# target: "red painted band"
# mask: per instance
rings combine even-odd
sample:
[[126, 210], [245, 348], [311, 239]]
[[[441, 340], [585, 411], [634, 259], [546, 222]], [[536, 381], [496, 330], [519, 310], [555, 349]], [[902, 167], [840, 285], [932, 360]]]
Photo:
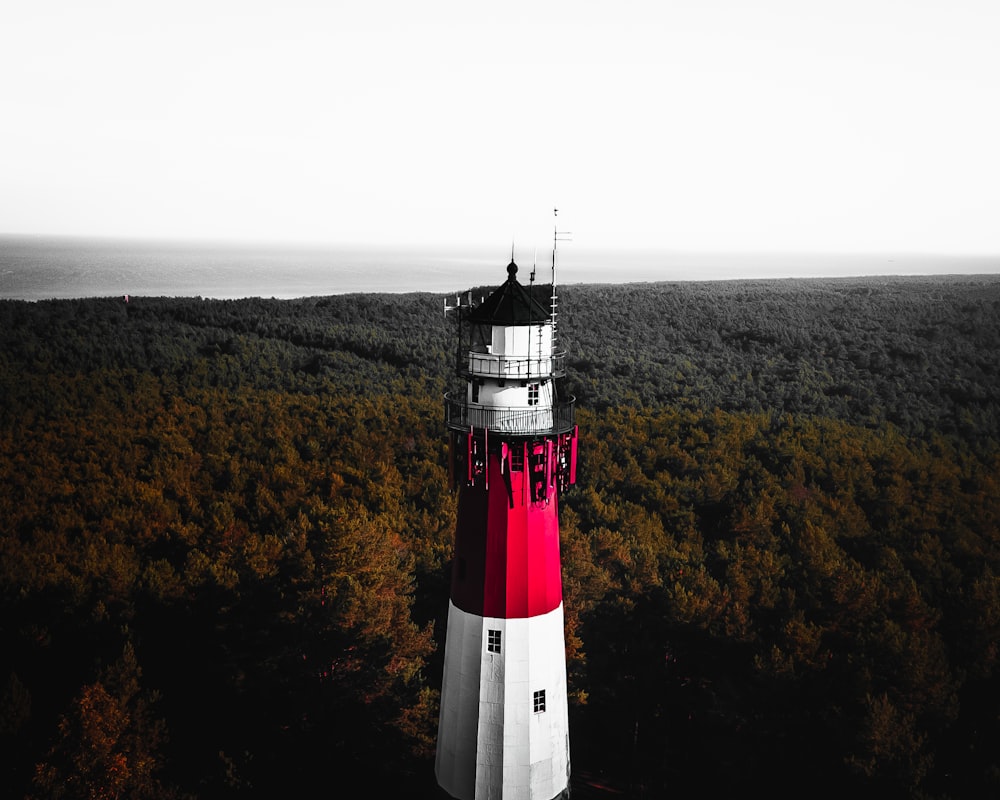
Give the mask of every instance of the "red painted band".
[[[544, 486], [545, 500], [533, 503], [528, 471], [510, 472], [510, 494], [505, 480], [495, 479], [486, 488], [482, 480], [473, 486], [464, 486], [460, 490], [452, 586], [452, 601], [465, 612], [489, 617], [518, 618], [535, 616], [553, 611], [562, 601], [557, 496], [554, 486]], [[490, 453], [488, 471], [498, 477], [501, 473], [500, 457]]]

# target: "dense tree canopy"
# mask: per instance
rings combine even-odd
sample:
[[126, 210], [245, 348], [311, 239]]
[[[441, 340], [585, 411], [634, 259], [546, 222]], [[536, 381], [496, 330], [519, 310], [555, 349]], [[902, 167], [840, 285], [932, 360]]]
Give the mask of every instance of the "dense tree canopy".
[[[581, 475], [560, 509], [574, 768], [583, 794], [590, 774], [635, 797], [760, 789], [784, 796], [877, 791], [884, 796], [979, 796], [1000, 792], [1000, 484], [1000, 281], [989, 277], [563, 287], [559, 337], [571, 354], [565, 389], [579, 398]], [[390, 785], [433, 794], [433, 754], [455, 499], [448, 490], [440, 396], [452, 382], [456, 342], [437, 295], [340, 295], [291, 301], [142, 298], [0, 304], [0, 768], [15, 797], [266, 797], [310, 791], [347, 771], [366, 771]]]

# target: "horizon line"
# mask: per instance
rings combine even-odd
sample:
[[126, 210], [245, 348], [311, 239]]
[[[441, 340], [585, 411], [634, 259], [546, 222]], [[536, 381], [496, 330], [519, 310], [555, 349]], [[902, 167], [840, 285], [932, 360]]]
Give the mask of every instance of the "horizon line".
[[[462, 240], [434, 242], [428, 241], [329, 240], [306, 238], [274, 238], [148, 234], [114, 234], [23, 232], [0, 231], [0, 240], [27, 239], [74, 241], [191, 245], [262, 248], [313, 249], [383, 249], [395, 251], [440, 249], [488, 251], [497, 247], [497, 243]], [[600, 253], [620, 252], [624, 253], [670, 255], [677, 257], [703, 257], [740, 258], [744, 257], [897, 258], [1000, 259], [1000, 251], [952, 249], [880, 248], [856, 248], [756, 247], [734, 248], [684, 247], [658, 243], [635, 243], [611, 244], [604, 242], [591, 243], [575, 241], [573, 248], [561, 248], [560, 252], [564, 257], [579, 247], [581, 252]]]

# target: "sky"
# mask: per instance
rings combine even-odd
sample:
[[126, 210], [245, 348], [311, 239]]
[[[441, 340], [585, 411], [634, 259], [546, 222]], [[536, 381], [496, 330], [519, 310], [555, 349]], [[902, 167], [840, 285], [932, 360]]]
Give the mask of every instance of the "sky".
[[572, 233], [573, 247], [661, 249], [688, 252], [852, 252], [999, 255], [1000, 233], [1000, 4], [995, 0], [660, 0], [656, 2], [437, 2], [327, 2], [36, 0], [5, 5], [0, 35], [0, 233], [185, 238], [321, 243], [549, 247], [555, 224]]

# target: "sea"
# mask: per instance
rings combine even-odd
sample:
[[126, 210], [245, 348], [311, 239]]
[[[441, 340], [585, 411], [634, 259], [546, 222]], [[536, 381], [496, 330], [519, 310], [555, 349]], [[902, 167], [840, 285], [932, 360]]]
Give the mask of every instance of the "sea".
[[[231, 299], [253, 297], [285, 299], [355, 293], [458, 293], [472, 287], [494, 285], [506, 278], [511, 249], [467, 246], [312, 245], [49, 236], [0, 234], [0, 299], [30, 300], [126, 296], [162, 296]], [[636, 248], [594, 248], [560, 243], [556, 261], [557, 284], [591, 284], [896, 275], [1000, 274], [1000, 256], [877, 254], [742, 253], [698, 253]], [[552, 281], [552, 254], [515, 253], [521, 283], [528, 283], [533, 270], [539, 283]]]

